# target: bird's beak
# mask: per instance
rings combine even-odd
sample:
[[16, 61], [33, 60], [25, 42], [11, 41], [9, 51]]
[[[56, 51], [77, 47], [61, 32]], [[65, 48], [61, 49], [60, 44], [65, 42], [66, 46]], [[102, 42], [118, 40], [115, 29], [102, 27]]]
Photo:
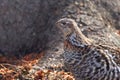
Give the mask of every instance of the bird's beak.
[[61, 26], [60, 28], [61, 24], [59, 19], [55, 24], [57, 27], [61, 29]]
[[56, 25], [58, 25], [60, 21], [59, 19], [55, 24]]

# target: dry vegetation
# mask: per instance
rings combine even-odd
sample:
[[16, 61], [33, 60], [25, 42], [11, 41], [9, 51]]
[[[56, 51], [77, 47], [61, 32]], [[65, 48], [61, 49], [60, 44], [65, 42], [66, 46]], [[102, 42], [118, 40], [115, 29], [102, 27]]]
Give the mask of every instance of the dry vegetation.
[[1, 63], [0, 66], [0, 80], [74, 80], [74, 79], [71, 73], [62, 71], [58, 71], [46, 69], [42, 70], [41, 69], [35, 70], [34, 71], [33, 66], [37, 64], [40, 59], [40, 56], [42, 59], [42, 57], [44, 53], [44, 52], [39, 54], [33, 53], [29, 54], [24, 57], [23, 58], [19, 60], [15, 58], [10, 59], [3, 57], [0, 58]]

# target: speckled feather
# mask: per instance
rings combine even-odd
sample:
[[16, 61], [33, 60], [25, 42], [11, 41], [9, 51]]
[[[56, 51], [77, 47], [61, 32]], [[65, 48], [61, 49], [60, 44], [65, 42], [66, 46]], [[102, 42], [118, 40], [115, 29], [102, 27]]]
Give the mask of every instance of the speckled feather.
[[[75, 41], [80, 42], [74, 39], [76, 38], [72, 38], [72, 40], [70, 40], [70, 38], [67, 40], [66, 40], [64, 56], [65, 59], [64, 60], [65, 65], [66, 69], [67, 69], [73, 73], [76, 78], [76, 80], [120, 80], [120, 66], [117, 65], [115, 61], [114, 61], [112, 56], [110, 52], [107, 50], [102, 49], [98, 47], [92, 45], [82, 44], [81, 46], [79, 42], [78, 46]], [[68, 47], [68, 45], [71, 46], [73, 47]]]
[[[120, 66], [116, 63], [112, 54], [109, 50], [104, 49], [98, 46], [96, 46], [93, 44], [88, 44], [89, 42], [87, 43], [87, 39], [89, 41], [89, 39], [83, 35], [81, 31], [80, 32], [80, 28], [78, 32], [78, 27], [74, 20], [66, 18], [63, 18], [57, 22], [57, 26], [62, 28], [59, 29], [63, 30], [62, 32], [68, 35], [63, 35], [64, 37], [65, 42], [64, 43], [64, 64], [66, 68], [68, 71], [72, 72], [76, 79], [77, 80], [120, 80]], [[66, 33], [67, 30], [64, 30], [64, 28], [67, 29], [71, 28], [70, 29], [69, 31], [72, 31]], [[63, 26], [65, 27], [62, 27]]]

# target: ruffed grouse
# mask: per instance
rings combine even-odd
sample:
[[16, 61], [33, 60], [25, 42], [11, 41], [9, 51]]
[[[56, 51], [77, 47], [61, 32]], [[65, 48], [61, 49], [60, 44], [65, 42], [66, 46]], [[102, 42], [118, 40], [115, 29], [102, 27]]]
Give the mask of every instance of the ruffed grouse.
[[56, 26], [62, 31], [64, 39], [64, 64], [67, 69], [71, 72], [72, 72], [76, 80], [120, 80], [120, 66], [115, 62], [113, 58], [114, 58], [109, 51], [96, 46], [93, 44], [91, 44], [91, 40], [87, 38], [87, 37], [83, 35], [79, 27], [78, 27], [76, 22], [72, 19], [66, 18], [62, 18], [64, 19], [61, 19], [56, 22]]

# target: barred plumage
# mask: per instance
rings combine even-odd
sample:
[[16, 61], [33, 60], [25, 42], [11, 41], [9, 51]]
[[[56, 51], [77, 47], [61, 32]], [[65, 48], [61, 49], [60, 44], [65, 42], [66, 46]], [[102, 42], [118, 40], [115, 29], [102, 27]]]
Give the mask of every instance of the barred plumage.
[[65, 40], [64, 47], [65, 45], [64, 52], [64, 64], [67, 70], [71, 72], [72, 72], [76, 79], [77, 80], [120, 80], [120, 66], [114, 61], [114, 57], [113, 57], [111, 52], [110, 51], [95, 45], [91, 43], [91, 40], [84, 36], [78, 27], [75, 21], [71, 19], [65, 18], [61, 19], [55, 24], [61, 29], [61, 30], [64, 34], [63, 35]]

